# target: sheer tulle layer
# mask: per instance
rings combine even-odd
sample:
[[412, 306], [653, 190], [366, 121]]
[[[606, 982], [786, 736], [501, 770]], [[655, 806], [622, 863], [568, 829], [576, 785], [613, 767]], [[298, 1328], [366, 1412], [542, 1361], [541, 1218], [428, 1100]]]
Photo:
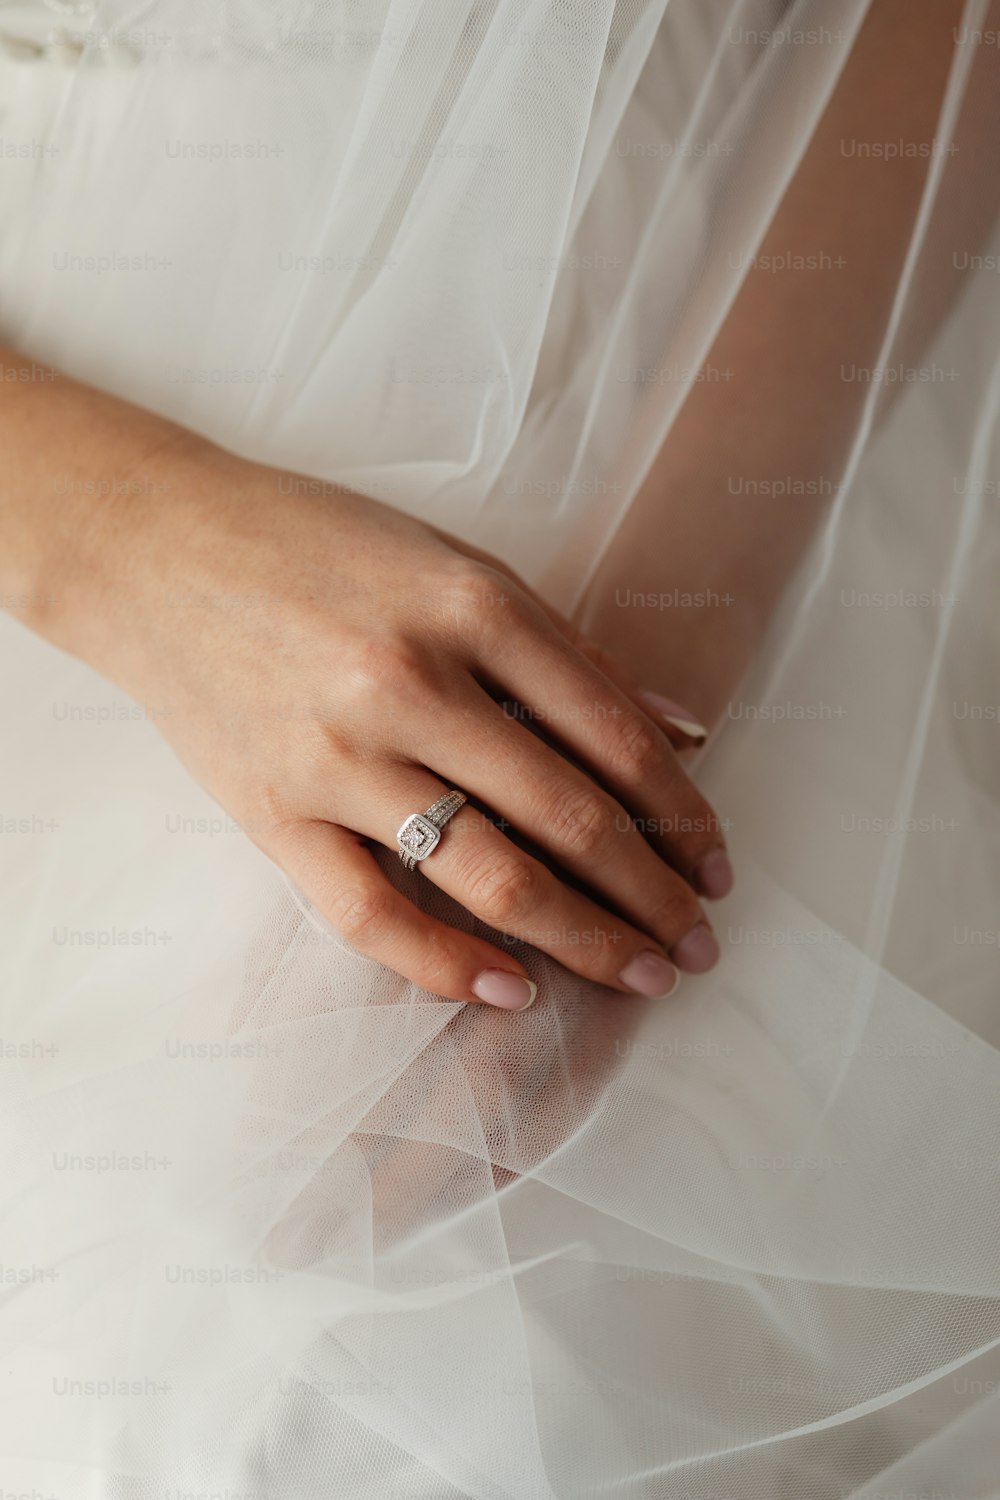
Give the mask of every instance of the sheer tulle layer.
[[[778, 1500], [994, 1495], [1000, 1287], [997, 1240], [997, 709], [984, 690], [996, 657], [996, 234], [961, 271], [961, 293], [897, 400], [878, 379], [859, 403], [829, 524], [697, 771], [728, 820], [741, 878], [715, 920], [726, 950], [719, 969], [660, 1005], [637, 1006], [589, 988], [531, 949], [518, 950], [541, 992], [519, 1018], [440, 1002], [349, 950], [179, 767], [156, 733], [169, 704], [134, 704], [9, 621], [0, 630], [4, 702], [4, 1181], [2, 1422], [6, 1483], [72, 1497], [178, 1495], [518, 1500], [624, 1497]], [[828, 96], [865, 7], [579, 3], [556, 6], [315, 5], [279, 38], [263, 8], [154, 7], [135, 63], [111, 69], [93, 38], [77, 64], [0, 62], [5, 139], [39, 143], [39, 155], [3, 161], [9, 192], [0, 213], [0, 327], [28, 352], [280, 465], [393, 501], [499, 552], [584, 615], [597, 560], [633, 576], [617, 529], [707, 354], [745, 271], [729, 251], [758, 243]], [[881, 368], [901, 368], [949, 232], [940, 206], [963, 158], [941, 155], [887, 313]], [[460, 927], [474, 921], [386, 853], [390, 878]], [[960, 118], [975, 48], [959, 40], [945, 117]], [[826, 38], [746, 40], [782, 22]]]

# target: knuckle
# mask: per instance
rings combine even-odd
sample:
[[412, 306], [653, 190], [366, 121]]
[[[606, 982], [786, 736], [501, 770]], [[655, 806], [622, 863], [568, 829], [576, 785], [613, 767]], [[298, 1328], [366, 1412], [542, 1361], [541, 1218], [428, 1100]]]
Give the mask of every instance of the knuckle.
[[627, 951], [623, 934], [611, 927], [595, 930], [593, 941], [573, 951], [572, 956], [565, 961], [585, 979], [598, 983], [608, 983], [616, 978], [624, 962], [623, 953]]
[[500, 929], [519, 925], [537, 904], [537, 883], [530, 860], [513, 853], [491, 853], [467, 871], [465, 882], [466, 897], [470, 908], [491, 925]]
[[690, 782], [682, 782], [672, 789], [676, 804], [669, 814], [644, 826], [644, 831], [653, 836], [652, 841], [660, 847], [670, 849], [682, 856], [685, 862], [693, 861], [703, 852], [725, 842], [723, 824], [711, 806], [697, 791]]
[[376, 886], [350, 887], [335, 894], [328, 904], [328, 916], [334, 926], [347, 941], [360, 948], [371, 947], [387, 934], [391, 922], [393, 901], [389, 891]]
[[723, 836], [722, 825], [718, 816], [708, 802], [695, 792], [692, 798], [680, 831], [680, 842], [693, 858], [708, 848], [716, 847]]
[[293, 823], [296, 809], [293, 799], [284, 785], [268, 780], [254, 787], [250, 795], [250, 802], [259, 818], [264, 823], [271, 826], [275, 832], [282, 831]]
[[679, 877], [675, 877], [668, 885], [651, 900], [647, 913], [647, 920], [655, 932], [665, 933], [672, 938], [678, 937], [695, 925], [701, 918], [701, 909], [696, 895]]
[[517, 585], [498, 570], [477, 561], [464, 559], [449, 570], [439, 586], [441, 604], [449, 620], [461, 634], [480, 635], [499, 619], [508, 620], [519, 599]]
[[614, 777], [620, 781], [631, 784], [647, 781], [663, 764], [664, 757], [662, 736], [654, 726], [646, 724], [636, 716], [626, 712], [623, 718], [615, 723], [614, 731], [607, 737], [606, 756]]
[[366, 703], [426, 695], [437, 686], [437, 677], [430, 652], [419, 642], [401, 634], [365, 638], [355, 643], [348, 652], [341, 678], [351, 695]]
[[446, 934], [432, 930], [425, 935], [419, 962], [417, 980], [421, 987], [435, 993], [454, 990], [459, 988], [467, 967], [463, 964], [460, 944]]
[[277, 850], [281, 856], [297, 847], [301, 830], [309, 818], [302, 799], [283, 778], [280, 782], [275, 780], [253, 780], [242, 787], [238, 802], [241, 811], [240, 826], [260, 847]]
[[570, 854], [580, 856], [595, 856], [606, 847], [614, 828], [613, 815], [596, 790], [585, 787], [572, 787], [569, 792], [563, 793], [548, 812], [548, 824], [554, 836], [562, 848]]

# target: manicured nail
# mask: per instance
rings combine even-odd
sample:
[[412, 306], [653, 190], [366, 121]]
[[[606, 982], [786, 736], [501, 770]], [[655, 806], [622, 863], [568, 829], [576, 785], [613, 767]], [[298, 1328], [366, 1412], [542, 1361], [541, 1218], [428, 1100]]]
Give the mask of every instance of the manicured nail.
[[481, 1000], [497, 1007], [514, 1010], [523, 1010], [531, 1005], [537, 994], [537, 985], [526, 978], [508, 971], [490, 969], [480, 973], [471, 985], [472, 993]]
[[670, 949], [671, 957], [679, 969], [688, 973], [701, 973], [713, 968], [719, 957], [719, 945], [714, 935], [708, 926], [700, 922]]
[[720, 899], [727, 895], [731, 889], [734, 881], [733, 868], [727, 855], [722, 849], [714, 849], [705, 855], [694, 869], [693, 880], [695, 888], [700, 895], [713, 900]]
[[636, 993], [652, 998], [665, 998], [674, 992], [679, 982], [680, 976], [673, 964], [653, 950], [644, 950], [634, 957], [620, 975], [620, 981]]
[[707, 738], [707, 729], [699, 723], [695, 715], [681, 705], [655, 692], [645, 691], [639, 695], [653, 713], [661, 717], [684, 734], [693, 739], [703, 740]]

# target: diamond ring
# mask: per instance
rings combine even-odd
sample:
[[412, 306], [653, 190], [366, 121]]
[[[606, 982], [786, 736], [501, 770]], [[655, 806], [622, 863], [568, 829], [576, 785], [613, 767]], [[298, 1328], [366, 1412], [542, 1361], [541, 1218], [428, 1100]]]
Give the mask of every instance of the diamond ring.
[[399, 857], [407, 869], [412, 869], [432, 852], [440, 841], [442, 829], [448, 820], [468, 800], [462, 791], [450, 790], [431, 805], [423, 814], [417, 813], [410, 815], [399, 828], [397, 835]]

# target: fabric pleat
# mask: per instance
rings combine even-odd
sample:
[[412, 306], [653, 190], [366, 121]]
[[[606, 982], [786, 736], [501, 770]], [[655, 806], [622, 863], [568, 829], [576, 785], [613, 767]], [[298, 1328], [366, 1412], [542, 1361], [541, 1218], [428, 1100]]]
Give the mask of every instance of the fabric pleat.
[[[504, 937], [540, 987], [523, 1017], [440, 1001], [350, 948], [184, 771], [157, 731], [164, 704], [135, 704], [89, 669], [2, 617], [0, 1140], [0, 1489], [77, 1500], [327, 1500], [995, 1500], [1000, 1494], [1000, 1142], [998, 648], [1000, 316], [995, 119], [983, 139], [977, 101], [998, 72], [994, 6], [969, 0], [955, 42], [921, 195], [862, 360], [832, 370], [814, 410], [816, 466], [833, 491], [818, 535], [693, 774], [727, 820], [740, 879], [716, 916], [723, 962], [665, 1002], [626, 1004]], [[636, 496], [712, 367], [713, 352], [868, 16], [863, 0], [238, 0], [104, 0], [75, 7], [0, 3], [0, 335], [35, 359], [160, 412], [249, 457], [392, 503], [501, 556], [586, 627], [670, 552], [670, 497], [648, 518]], [[384, 871], [422, 907], [468, 931], [484, 928], [387, 850]], [[647, 607], [650, 680], [670, 675], [670, 608]], [[836, 270], [817, 266], [813, 294], [845, 317]], [[785, 407], [762, 390], [755, 408], [782, 441]], [[769, 336], [802, 359], [799, 327], [780, 325]]]

